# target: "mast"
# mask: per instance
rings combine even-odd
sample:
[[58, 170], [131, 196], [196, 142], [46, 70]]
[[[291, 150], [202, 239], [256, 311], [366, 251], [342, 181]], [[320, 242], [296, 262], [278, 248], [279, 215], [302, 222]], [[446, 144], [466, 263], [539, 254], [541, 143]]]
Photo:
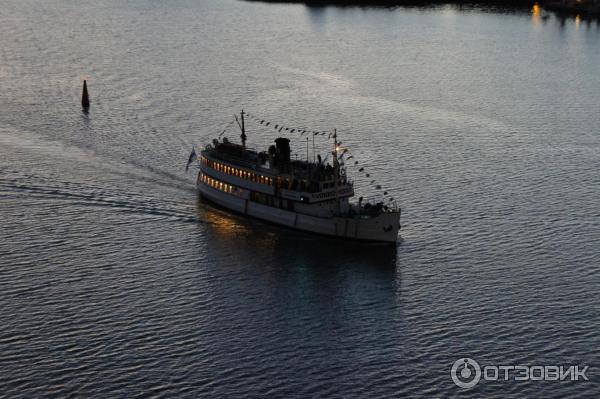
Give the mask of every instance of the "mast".
[[309, 169], [310, 167], [309, 154], [309, 139], [307, 136], [306, 140], [307, 144], [306, 145], [306, 156], [307, 156], [306, 160], [308, 165], [309, 165]]
[[338, 214], [341, 210], [339, 201], [338, 186], [338, 181], [339, 165], [337, 151], [337, 132], [335, 128], [334, 130], [334, 136], [333, 134], [334, 142], [334, 149], [333, 153], [334, 159], [333, 161], [334, 165], [334, 183], [335, 193], [336, 205], [338, 212]]
[[246, 145], [246, 141], [247, 135], [246, 137], [245, 131], [244, 114], [245, 114], [243, 110], [241, 112], [241, 129], [242, 133], [240, 137], [241, 137], [242, 145], [245, 150]]

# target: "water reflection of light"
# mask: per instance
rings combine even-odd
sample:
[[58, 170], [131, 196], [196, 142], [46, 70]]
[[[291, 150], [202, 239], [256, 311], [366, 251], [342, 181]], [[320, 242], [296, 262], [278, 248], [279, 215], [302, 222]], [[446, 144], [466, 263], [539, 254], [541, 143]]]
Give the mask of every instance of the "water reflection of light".
[[197, 209], [202, 228], [207, 233], [208, 245], [215, 258], [233, 260], [245, 264], [251, 264], [255, 267], [277, 269], [292, 269], [311, 273], [319, 272], [325, 268], [331, 271], [342, 271], [350, 268], [368, 270], [374, 273], [382, 272], [393, 277], [396, 273], [397, 245], [391, 245], [341, 240], [283, 228], [242, 216], [237, 216], [216, 208], [199, 199]]
[[579, 28], [581, 20], [581, 18], [579, 14], [577, 14], [575, 18], [575, 27], [578, 28]]
[[539, 5], [536, 2], [531, 9], [532, 17], [532, 21], [535, 25], [539, 24], [540, 20], [540, 14], [541, 10]]

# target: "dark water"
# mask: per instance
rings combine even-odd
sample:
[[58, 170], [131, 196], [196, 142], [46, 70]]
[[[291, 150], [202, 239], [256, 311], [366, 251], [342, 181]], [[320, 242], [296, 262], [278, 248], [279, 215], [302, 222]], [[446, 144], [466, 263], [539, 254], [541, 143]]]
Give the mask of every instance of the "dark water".
[[[318, 8], [232, 1], [6, 1], [0, 8], [0, 396], [161, 397], [392, 397], [489, 396], [598, 397], [600, 393], [600, 113], [600, 25], [577, 18], [564, 20], [535, 13], [452, 8], [412, 9]], [[403, 205], [403, 229], [398, 247], [367, 245], [317, 238], [229, 215], [197, 200], [193, 173], [183, 172], [192, 144], [200, 145], [215, 136], [240, 108], [275, 122], [321, 130], [336, 127], [342, 140]], [[588, 365], [589, 382], [553, 382], [481, 381], [472, 391], [463, 391], [450, 380], [451, 364], [467, 355], [483, 364]], [[249, 140], [259, 148], [275, 138], [275, 131], [249, 124]], [[87, 116], [79, 107], [81, 81], [87, 78], [93, 107]], [[297, 139], [298, 155], [304, 157], [304, 142]], [[355, 176], [360, 187], [367, 187], [364, 177]]]

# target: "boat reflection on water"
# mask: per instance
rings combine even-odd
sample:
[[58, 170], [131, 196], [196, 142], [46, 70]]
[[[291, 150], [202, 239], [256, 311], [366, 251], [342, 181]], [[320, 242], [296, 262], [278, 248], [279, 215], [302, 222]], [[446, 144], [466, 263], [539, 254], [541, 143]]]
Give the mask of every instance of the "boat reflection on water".
[[338, 239], [301, 232], [226, 212], [199, 197], [197, 205], [198, 218], [206, 223], [207, 246], [217, 260], [224, 255], [241, 259], [245, 264], [262, 262], [259, 267], [281, 267], [285, 265], [310, 269], [333, 270], [340, 268], [363, 268], [393, 275], [397, 274], [397, 246], [391, 246], [387, 244]]

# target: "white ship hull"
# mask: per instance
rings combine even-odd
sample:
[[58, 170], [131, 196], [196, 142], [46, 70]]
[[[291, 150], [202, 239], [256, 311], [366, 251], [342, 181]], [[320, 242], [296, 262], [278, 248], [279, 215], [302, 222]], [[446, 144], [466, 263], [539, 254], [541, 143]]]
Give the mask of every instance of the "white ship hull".
[[254, 202], [247, 198], [221, 191], [199, 181], [198, 188], [202, 196], [223, 207], [239, 213], [284, 226], [303, 231], [337, 237], [352, 239], [396, 243], [398, 234], [400, 214], [396, 212], [383, 213], [375, 217], [318, 217], [269, 206]]

